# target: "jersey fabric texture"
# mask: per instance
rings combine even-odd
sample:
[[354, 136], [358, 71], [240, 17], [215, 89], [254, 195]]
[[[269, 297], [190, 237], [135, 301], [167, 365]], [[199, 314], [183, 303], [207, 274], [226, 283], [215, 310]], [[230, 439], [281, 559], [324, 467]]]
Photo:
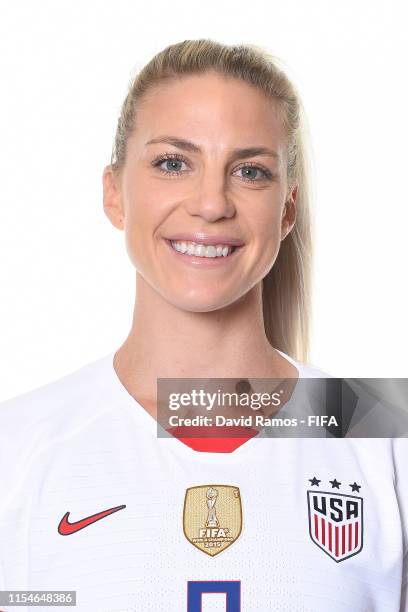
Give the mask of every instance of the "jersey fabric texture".
[[[374, 439], [272, 438], [265, 432], [246, 441], [232, 452], [198, 452], [175, 438], [157, 438], [157, 423], [127, 391], [113, 368], [113, 352], [51, 383], [0, 404], [0, 590], [76, 591], [77, 612], [207, 612], [211, 610], [257, 612], [407, 612], [406, 594], [407, 566], [408, 479], [404, 470], [408, 463], [407, 439], [378, 438]], [[325, 372], [280, 353], [298, 368], [300, 378], [326, 377]], [[19, 607], [21, 611], [54, 609], [45, 606]], [[9, 612], [17, 608], [0, 604], [0, 610]], [[284, 410], [290, 415], [289, 401]]]

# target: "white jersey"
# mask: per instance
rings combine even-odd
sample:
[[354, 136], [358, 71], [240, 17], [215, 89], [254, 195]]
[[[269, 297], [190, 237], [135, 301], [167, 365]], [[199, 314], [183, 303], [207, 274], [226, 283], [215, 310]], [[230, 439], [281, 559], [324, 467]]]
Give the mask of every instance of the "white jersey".
[[[33, 591], [75, 591], [77, 612], [207, 612], [211, 611], [234, 612], [399, 612], [408, 610], [405, 600], [408, 504], [408, 479], [403, 471], [408, 464], [407, 439], [270, 438], [260, 435], [245, 442], [232, 452], [198, 452], [175, 438], [157, 438], [157, 423], [127, 391], [113, 369], [113, 352], [58, 380], [0, 404], [0, 590]], [[301, 378], [324, 376], [322, 372], [282, 354], [297, 367]], [[52, 609], [43, 605], [32, 607], [0, 605], [0, 611]]]

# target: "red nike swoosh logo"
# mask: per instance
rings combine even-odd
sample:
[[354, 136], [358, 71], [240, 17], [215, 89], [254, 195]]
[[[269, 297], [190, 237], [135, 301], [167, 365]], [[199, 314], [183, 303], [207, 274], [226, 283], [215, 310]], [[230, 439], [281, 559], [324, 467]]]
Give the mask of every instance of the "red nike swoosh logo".
[[126, 505], [120, 505], [89, 516], [78, 521], [72, 523], [68, 522], [68, 518], [71, 512], [66, 513], [61, 520], [58, 527], [58, 532], [62, 535], [69, 535], [76, 532], [101, 519], [126, 507]]

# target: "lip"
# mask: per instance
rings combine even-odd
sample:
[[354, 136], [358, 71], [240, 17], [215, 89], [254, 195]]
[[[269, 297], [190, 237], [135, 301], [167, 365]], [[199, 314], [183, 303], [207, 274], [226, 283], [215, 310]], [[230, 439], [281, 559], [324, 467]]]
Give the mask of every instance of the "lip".
[[181, 262], [198, 267], [209, 268], [228, 265], [238, 257], [242, 250], [242, 248], [238, 246], [226, 257], [203, 257], [185, 254], [177, 251], [172, 247], [170, 239], [164, 238], [164, 242], [168, 247], [171, 252], [176, 259]]
[[219, 244], [239, 247], [244, 245], [244, 242], [238, 238], [226, 235], [213, 235], [207, 234], [203, 232], [191, 233], [182, 232], [182, 233], [173, 234], [164, 238], [170, 241], [178, 241], [195, 242], [199, 244], [210, 245], [219, 245]]

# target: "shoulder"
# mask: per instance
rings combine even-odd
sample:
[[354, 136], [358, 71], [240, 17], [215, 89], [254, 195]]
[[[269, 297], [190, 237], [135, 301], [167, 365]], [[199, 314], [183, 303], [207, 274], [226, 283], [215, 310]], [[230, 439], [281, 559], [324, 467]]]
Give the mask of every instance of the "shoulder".
[[106, 386], [106, 376], [104, 376], [108, 362], [108, 355], [91, 362], [64, 376], [47, 384], [0, 403], [0, 469], [3, 462], [9, 468], [14, 461], [19, 462], [24, 456], [27, 460], [50, 444], [55, 444], [90, 424], [109, 408], [109, 402], [104, 401]]
[[300, 377], [309, 378], [333, 378], [334, 376], [314, 365], [309, 363], [297, 362], [300, 373]]
[[277, 349], [280, 354], [297, 368], [299, 373], [299, 378], [332, 378], [333, 376], [313, 364], [300, 361]]
[[95, 406], [92, 406], [92, 399], [104, 390], [104, 382], [103, 371], [107, 364], [108, 355], [90, 363], [88, 363], [72, 372], [44, 385], [0, 403], [0, 420], [2, 425], [18, 423], [22, 427], [40, 423], [44, 424], [48, 417], [56, 417], [67, 424], [78, 418], [83, 418], [87, 412], [94, 412]]

